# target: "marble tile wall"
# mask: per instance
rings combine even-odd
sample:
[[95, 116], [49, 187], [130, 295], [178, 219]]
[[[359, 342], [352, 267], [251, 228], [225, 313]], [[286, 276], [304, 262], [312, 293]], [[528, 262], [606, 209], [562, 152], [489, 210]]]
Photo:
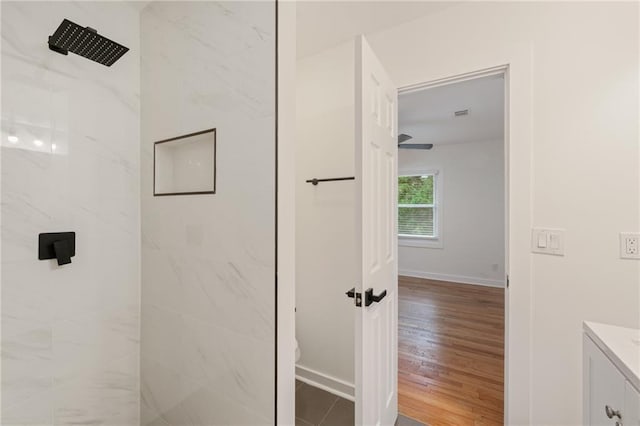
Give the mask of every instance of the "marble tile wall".
[[[272, 424], [274, 418], [275, 280], [275, 5], [272, 1], [255, 2], [155, 2], [144, 8], [141, 17], [142, 146], [141, 154], [142, 252], [141, 425], [197, 425]], [[216, 127], [217, 131], [217, 179], [215, 195], [153, 197], [153, 142]]]
[[[2, 2], [1, 220], [2, 338], [2, 402], [0, 424], [5, 425], [49, 425], [94, 424], [121, 426], [139, 425], [139, 284], [140, 280], [139, 107], [139, 10], [122, 2]], [[46, 41], [64, 18], [88, 26], [132, 49], [110, 69], [73, 54], [65, 56], [49, 51]], [[77, 252], [72, 264], [60, 267], [53, 261], [37, 261], [38, 233], [75, 230]]]

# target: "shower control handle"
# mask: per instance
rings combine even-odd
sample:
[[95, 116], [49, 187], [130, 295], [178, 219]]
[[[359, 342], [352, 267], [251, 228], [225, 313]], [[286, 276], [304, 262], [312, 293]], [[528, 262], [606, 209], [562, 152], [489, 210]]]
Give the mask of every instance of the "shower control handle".
[[379, 295], [374, 295], [373, 290], [373, 288], [370, 288], [365, 291], [365, 306], [368, 307], [374, 302], [378, 303], [379, 302], [387, 295], [387, 291], [383, 290]]

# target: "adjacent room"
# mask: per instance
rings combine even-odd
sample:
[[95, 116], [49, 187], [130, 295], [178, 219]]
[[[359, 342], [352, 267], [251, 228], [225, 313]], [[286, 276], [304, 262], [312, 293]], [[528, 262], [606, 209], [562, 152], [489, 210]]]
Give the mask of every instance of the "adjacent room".
[[398, 340], [398, 379], [399, 413], [427, 424], [503, 424], [505, 236], [504, 74], [498, 73], [493, 75], [421, 88], [400, 93], [398, 105], [399, 138], [398, 173], [398, 261], [399, 265]]

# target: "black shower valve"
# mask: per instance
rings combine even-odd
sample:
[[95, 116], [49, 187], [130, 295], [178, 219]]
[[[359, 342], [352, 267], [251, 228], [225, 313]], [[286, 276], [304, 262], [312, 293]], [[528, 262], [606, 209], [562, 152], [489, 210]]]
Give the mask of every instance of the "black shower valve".
[[59, 266], [71, 263], [71, 257], [75, 256], [75, 232], [58, 232], [54, 233], [39, 233], [38, 260], [56, 259]]

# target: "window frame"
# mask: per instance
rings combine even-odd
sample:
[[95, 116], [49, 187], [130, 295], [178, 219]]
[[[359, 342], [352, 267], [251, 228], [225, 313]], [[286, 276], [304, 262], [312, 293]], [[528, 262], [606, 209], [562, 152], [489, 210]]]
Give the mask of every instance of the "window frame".
[[[433, 187], [434, 193], [433, 200], [433, 204], [410, 205], [414, 206], [433, 207], [433, 218], [434, 222], [433, 226], [434, 236], [425, 236], [401, 234], [397, 231], [398, 244], [401, 246], [431, 248], [443, 248], [442, 223], [442, 170], [439, 168], [432, 169], [410, 170], [406, 170], [398, 173], [398, 178], [403, 177], [433, 175]], [[397, 213], [399, 216], [399, 207], [408, 205], [400, 204], [396, 198], [397, 208]]]

